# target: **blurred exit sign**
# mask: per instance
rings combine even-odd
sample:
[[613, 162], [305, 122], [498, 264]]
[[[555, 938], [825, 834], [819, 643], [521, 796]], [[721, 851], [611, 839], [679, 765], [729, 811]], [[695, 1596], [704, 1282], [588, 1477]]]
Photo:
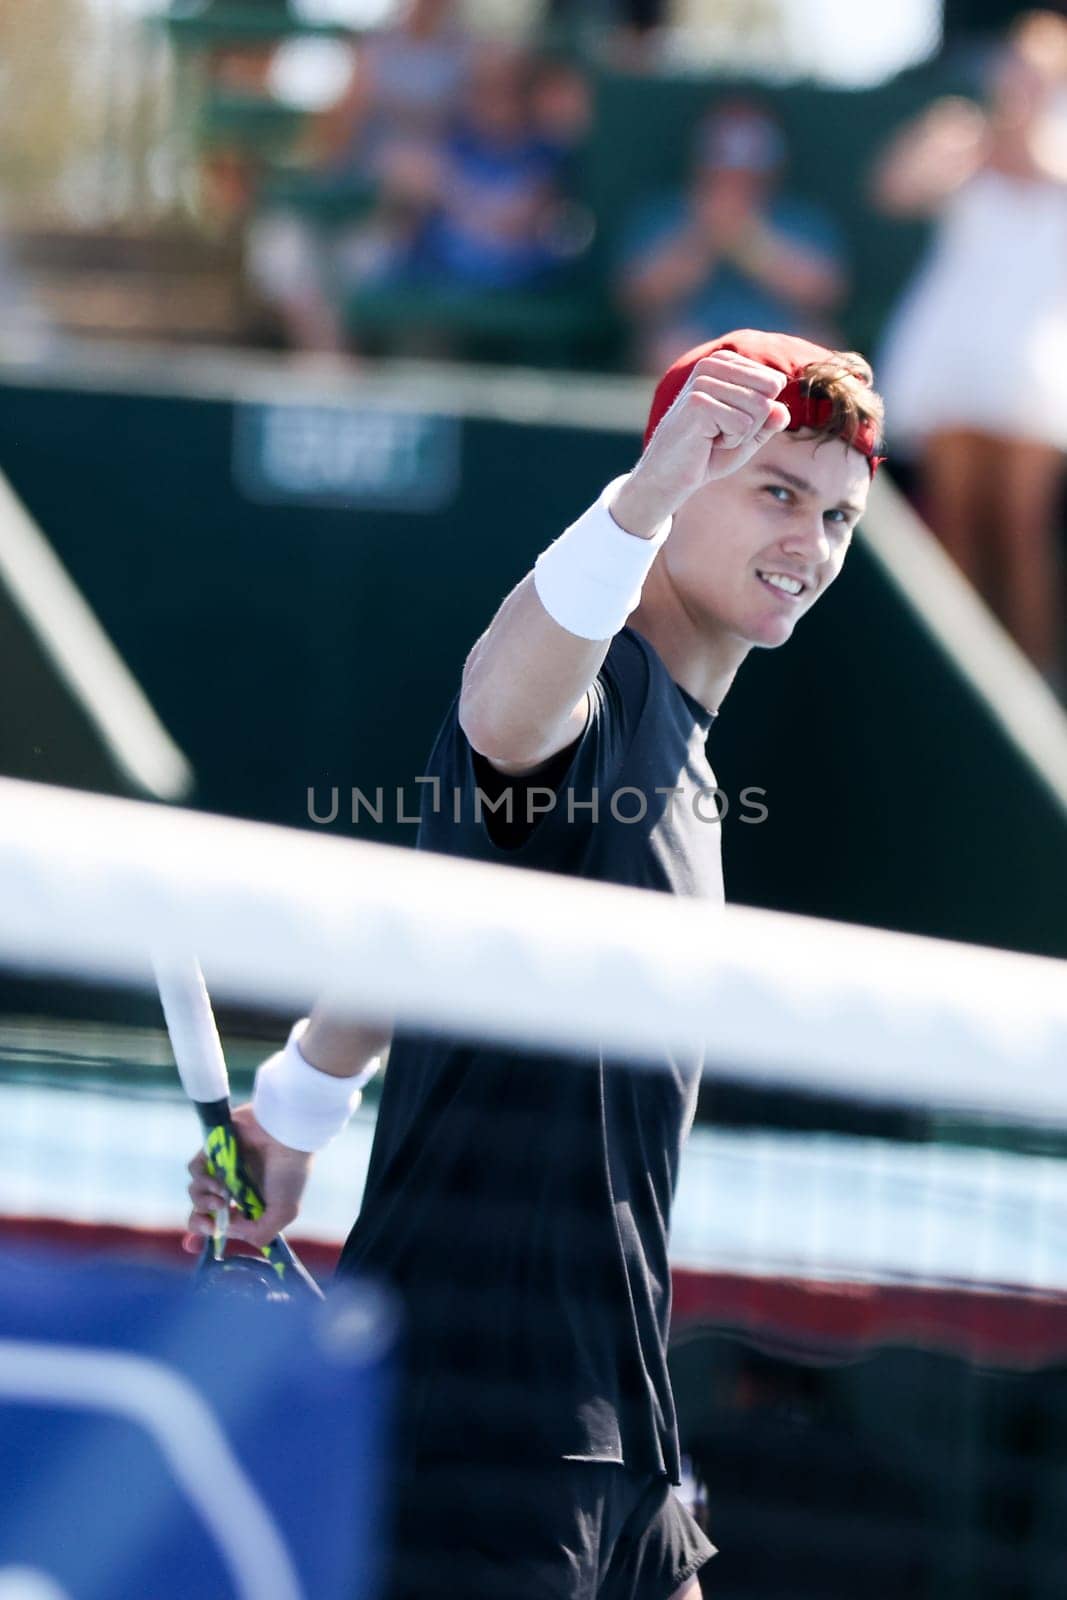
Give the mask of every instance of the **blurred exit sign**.
[[234, 475], [241, 492], [260, 503], [318, 504], [331, 507], [437, 511], [453, 499], [459, 483], [461, 426], [459, 418], [406, 411], [314, 405], [246, 404], [235, 410]]

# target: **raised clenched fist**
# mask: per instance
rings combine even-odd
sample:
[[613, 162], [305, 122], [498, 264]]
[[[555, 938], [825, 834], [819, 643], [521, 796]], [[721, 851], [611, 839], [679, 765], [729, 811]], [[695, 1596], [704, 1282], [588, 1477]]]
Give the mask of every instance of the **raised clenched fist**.
[[701, 359], [660, 424], [636, 468], [612, 504], [612, 514], [623, 527], [642, 535], [675, 511], [700, 488], [739, 469], [772, 437], [790, 424], [789, 409], [776, 398], [788, 380], [782, 372], [725, 349]]

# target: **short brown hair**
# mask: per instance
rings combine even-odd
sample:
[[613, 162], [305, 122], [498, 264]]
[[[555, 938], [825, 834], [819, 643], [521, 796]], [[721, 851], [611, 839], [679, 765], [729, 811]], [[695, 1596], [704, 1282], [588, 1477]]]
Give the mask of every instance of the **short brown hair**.
[[872, 426], [880, 442], [883, 434], [885, 409], [882, 397], [873, 389], [873, 372], [865, 358], [858, 352], [832, 352], [827, 359], [815, 361], [803, 368], [797, 379], [806, 398], [829, 402], [831, 409], [825, 421], [809, 431], [819, 437], [840, 437], [850, 444], [859, 429], [867, 425]]

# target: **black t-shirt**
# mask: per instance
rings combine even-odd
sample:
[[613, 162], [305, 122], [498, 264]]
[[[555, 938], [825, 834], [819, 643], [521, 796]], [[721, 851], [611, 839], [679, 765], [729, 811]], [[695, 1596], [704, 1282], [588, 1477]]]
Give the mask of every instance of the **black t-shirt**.
[[[407, 1447], [423, 1457], [521, 1456], [601, 1460], [679, 1478], [678, 1440], [666, 1362], [670, 1299], [668, 1229], [681, 1149], [695, 1112], [702, 1059], [665, 1054], [660, 1069], [640, 1069], [599, 1056], [578, 1058], [398, 1032], [390, 1052], [361, 1213], [345, 1246], [340, 1270], [376, 1274], [395, 1285], [406, 1311], [408, 1357], [401, 1409]], [[424, 776], [440, 780], [424, 786], [418, 848], [679, 894], [723, 899], [715, 778], [703, 750], [713, 716], [675, 683], [649, 642], [629, 627], [615, 638], [592, 690], [588, 725], [570, 750], [527, 781], [504, 779], [475, 756], [458, 723], [458, 696], [445, 719]], [[479, 780], [490, 801], [512, 787], [512, 821], [478, 801]], [[533, 795], [532, 825], [526, 822], [526, 795]]]

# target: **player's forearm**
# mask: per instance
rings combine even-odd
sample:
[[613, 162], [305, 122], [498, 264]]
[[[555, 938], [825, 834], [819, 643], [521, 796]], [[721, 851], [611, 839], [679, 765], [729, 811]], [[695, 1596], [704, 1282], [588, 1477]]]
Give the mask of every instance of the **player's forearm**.
[[309, 1065], [328, 1075], [341, 1078], [358, 1076], [384, 1050], [390, 1039], [393, 1027], [387, 1023], [358, 1023], [333, 1017], [323, 1007], [315, 1006], [300, 1040], [300, 1052]]
[[[468, 659], [464, 672], [459, 711], [460, 723], [473, 747], [501, 768], [518, 772], [536, 767], [580, 736], [587, 718], [587, 694], [629, 609], [636, 604], [642, 573], [626, 576], [629, 561], [645, 567], [654, 556], [649, 544], [671, 511], [656, 490], [636, 474], [617, 482], [539, 562], [506, 600]], [[588, 526], [593, 517], [592, 543], [584, 542], [560, 564], [558, 548]], [[600, 596], [622, 594], [618, 611], [612, 616]], [[592, 587], [591, 604], [582, 599], [588, 583]]]

